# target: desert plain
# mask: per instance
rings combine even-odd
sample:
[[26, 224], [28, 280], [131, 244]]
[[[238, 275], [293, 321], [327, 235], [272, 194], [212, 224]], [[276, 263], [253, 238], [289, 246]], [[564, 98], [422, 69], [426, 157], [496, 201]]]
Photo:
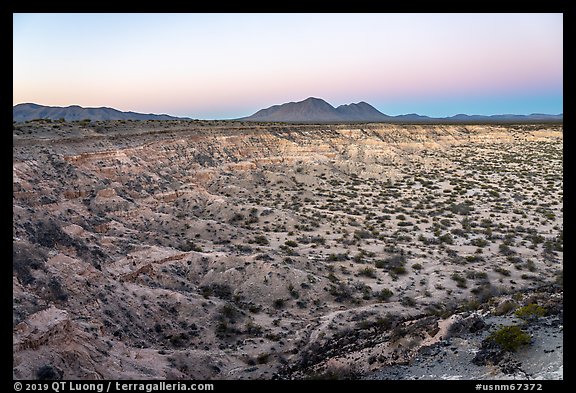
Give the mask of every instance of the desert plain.
[[[513, 359], [488, 361], [479, 375], [488, 378], [561, 378], [561, 364], [547, 375], [529, 373], [521, 363], [528, 351], [562, 356], [562, 348], [543, 348], [536, 330], [538, 322], [562, 337], [563, 227], [563, 127], [555, 124], [392, 125], [388, 124], [298, 124], [184, 120], [64, 122], [43, 120], [13, 124], [13, 378], [18, 379], [268, 379], [373, 378], [389, 368], [409, 364], [440, 343], [461, 344], [468, 334], [488, 334], [499, 328], [482, 321], [498, 317], [533, 332], [530, 343], [507, 355]], [[518, 310], [539, 306], [544, 312], [527, 322], [518, 317]]]

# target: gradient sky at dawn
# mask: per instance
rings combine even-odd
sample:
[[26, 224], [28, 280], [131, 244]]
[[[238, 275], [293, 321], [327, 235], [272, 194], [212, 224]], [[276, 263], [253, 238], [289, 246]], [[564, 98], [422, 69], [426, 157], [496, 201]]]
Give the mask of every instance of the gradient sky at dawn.
[[160, 113], [204, 119], [223, 119], [247, 116], [263, 108], [312, 96], [324, 99], [333, 106], [365, 100], [387, 115], [414, 113], [436, 117], [452, 116], [459, 113], [491, 115], [508, 113], [521, 114], [540, 113], [557, 114], [563, 112], [563, 14], [13, 14], [13, 104], [28, 102], [54, 106], [80, 105], [87, 107], [107, 106], [126, 111]]

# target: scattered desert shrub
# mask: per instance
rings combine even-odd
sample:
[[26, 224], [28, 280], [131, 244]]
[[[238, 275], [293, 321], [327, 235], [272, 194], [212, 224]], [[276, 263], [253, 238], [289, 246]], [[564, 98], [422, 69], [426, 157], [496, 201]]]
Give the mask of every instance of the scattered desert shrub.
[[304, 236], [296, 239], [298, 243], [304, 244], [308, 244], [312, 243], [316, 245], [323, 245], [326, 243], [326, 239], [324, 237], [320, 236], [308, 236], [304, 237]]
[[404, 226], [413, 226], [414, 224], [412, 222], [408, 221], [399, 221], [397, 225], [401, 227]]
[[484, 258], [478, 255], [469, 255], [465, 257], [466, 262], [470, 263], [483, 261], [484, 259]]
[[373, 234], [369, 231], [365, 230], [356, 230], [354, 233], [354, 238], [359, 239], [364, 239], [373, 238]]
[[406, 257], [403, 255], [396, 255], [389, 258], [382, 260], [383, 259], [377, 260], [375, 262], [375, 267], [378, 268], [388, 269], [394, 267], [403, 266], [406, 262]]
[[374, 269], [369, 267], [365, 267], [367, 268], [364, 268], [359, 271], [359, 275], [371, 278], [376, 278], [376, 273]]
[[383, 269], [385, 268], [387, 264], [385, 260], [383, 259], [378, 259], [374, 261], [374, 266], [375, 266], [379, 269]]
[[510, 276], [511, 274], [511, 272], [507, 269], [500, 267], [495, 267], [493, 270], [499, 273], [504, 276]]
[[286, 246], [291, 247], [297, 247], [298, 245], [298, 243], [296, 241], [292, 240], [287, 240], [285, 243]]
[[288, 286], [288, 290], [292, 298], [297, 299], [301, 296], [300, 295], [298, 291], [297, 291], [293, 285], [293, 284], [290, 283]]
[[235, 223], [240, 221], [244, 219], [244, 217], [243, 215], [239, 213], [235, 213], [230, 219], [229, 222], [231, 223]]
[[465, 277], [457, 273], [453, 273], [451, 276], [452, 280], [456, 281], [457, 283], [457, 287], [461, 288], [465, 288], [467, 287], [466, 282], [467, 281]]
[[392, 267], [389, 272], [393, 278], [399, 275], [403, 275], [408, 273], [407, 269], [403, 266], [394, 266], [396, 267]]
[[475, 238], [470, 241], [470, 243], [471, 245], [482, 248], [488, 245], [489, 243], [486, 239], [482, 238]]
[[348, 254], [346, 253], [341, 253], [335, 254], [333, 253], [329, 255], [326, 260], [330, 262], [343, 261], [348, 260], [350, 259]]
[[263, 235], [258, 235], [254, 237], [253, 242], [259, 245], [264, 246], [269, 245], [269, 240]]
[[203, 297], [207, 298], [213, 295], [221, 299], [226, 300], [232, 300], [232, 288], [227, 284], [211, 283], [213, 284], [202, 286], [200, 287], [200, 291]]
[[362, 299], [365, 300], [370, 300], [373, 294], [372, 291], [371, 287], [365, 284], [360, 282], [356, 282], [354, 286], [354, 288], [362, 294]]
[[555, 278], [554, 283], [559, 286], [562, 287], [563, 287], [563, 270], [559, 270], [555, 272]]
[[342, 283], [338, 283], [337, 285], [331, 285], [328, 291], [333, 296], [334, 296], [336, 302], [344, 302], [344, 301], [352, 299], [352, 291], [350, 287]]
[[376, 292], [375, 294], [376, 298], [380, 300], [381, 301], [386, 301], [390, 299], [393, 295], [393, 292], [389, 289], [385, 288], [381, 290]]
[[525, 306], [521, 307], [515, 311], [515, 315], [520, 318], [525, 320], [534, 319], [545, 316], [546, 314], [546, 309], [538, 304], [532, 303]]
[[233, 305], [229, 303], [227, 303], [220, 308], [220, 315], [221, 317], [226, 319], [231, 322], [234, 323], [239, 316], [240, 316], [240, 312]]
[[452, 213], [462, 215], [469, 215], [474, 209], [470, 204], [467, 200], [466, 202], [457, 204], [452, 203], [449, 207], [449, 209]]
[[19, 280], [24, 285], [32, 284], [35, 280], [30, 270], [39, 270], [37, 269], [45, 270], [44, 263], [47, 259], [47, 255], [42, 250], [37, 247], [22, 244], [16, 241], [13, 245], [13, 249], [12, 268]]
[[203, 249], [198, 245], [195, 242], [188, 240], [185, 244], [181, 245], [178, 247], [180, 251], [187, 252], [193, 251], [198, 252], [203, 252]]
[[535, 272], [537, 269], [535, 264], [534, 261], [530, 260], [527, 260], [525, 264], [527, 268], [530, 272]]
[[319, 372], [313, 372], [308, 375], [308, 379], [325, 380], [354, 380], [358, 378], [359, 374], [357, 370], [353, 366], [349, 365], [339, 365], [337, 366], [332, 366], [327, 368], [323, 371]]
[[412, 307], [416, 306], [417, 303], [415, 299], [411, 297], [407, 296], [400, 298], [400, 303], [405, 306], [408, 307]]
[[62, 286], [60, 282], [56, 277], [52, 277], [49, 283], [48, 284], [48, 288], [50, 289], [51, 293], [53, 299], [60, 302], [66, 302], [68, 299], [68, 295]]
[[268, 363], [270, 354], [266, 353], [262, 353], [257, 356], [256, 361], [257, 364], [264, 364]]
[[244, 333], [245, 333], [251, 336], [261, 336], [263, 332], [263, 328], [259, 325], [253, 322], [254, 321], [249, 321], [245, 324], [244, 329]]
[[518, 307], [518, 303], [517, 302], [511, 299], [506, 299], [498, 304], [494, 310], [494, 315], [503, 315], [507, 314], [513, 310], [517, 307]]
[[286, 300], [282, 298], [278, 298], [274, 300], [273, 303], [274, 308], [278, 309], [282, 309], [285, 306]]
[[475, 271], [471, 270], [471, 271], [466, 272], [466, 278], [469, 279], [482, 280], [486, 280], [488, 277], [487, 273], [483, 271]]
[[506, 244], [505, 243], [501, 243], [499, 246], [499, 251], [502, 255], [509, 256], [514, 255], [516, 252], [512, 249]]
[[529, 344], [531, 340], [531, 336], [527, 333], [522, 330], [519, 326], [515, 325], [509, 326], [504, 326], [489, 335], [488, 339], [494, 342], [504, 350], [512, 352], [516, 351], [521, 346]]
[[438, 237], [438, 240], [442, 243], [449, 244], [453, 244], [454, 242], [454, 240], [451, 234], [450, 233], [446, 233]]

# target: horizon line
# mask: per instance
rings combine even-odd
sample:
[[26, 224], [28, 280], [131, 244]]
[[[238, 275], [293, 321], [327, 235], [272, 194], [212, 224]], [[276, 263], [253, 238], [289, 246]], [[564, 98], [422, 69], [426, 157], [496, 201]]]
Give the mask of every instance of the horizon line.
[[[299, 101], [290, 101], [279, 104], [274, 104], [264, 108], [261, 108], [249, 115], [239, 117], [205, 118], [195, 118], [190, 115], [183, 116], [173, 115], [168, 113], [148, 112], [141, 112], [133, 110], [123, 110], [104, 105], [100, 106], [84, 106], [76, 104], [72, 104], [63, 106], [59, 105], [46, 105], [33, 102], [21, 102], [13, 105], [13, 108], [19, 105], [34, 105], [51, 108], [64, 108], [78, 107], [84, 109], [110, 109], [126, 113], [130, 113], [154, 115], [164, 115], [182, 119], [211, 120], [239, 120], [253, 115], [261, 110], [292, 103], [299, 103], [311, 99], [315, 99], [323, 101], [335, 108], [332, 104], [321, 98], [311, 96]], [[393, 117], [407, 116], [411, 115], [425, 117], [432, 119], [449, 119], [458, 116], [467, 116], [471, 117], [476, 116], [490, 117], [497, 116], [533, 116], [537, 115], [550, 116], [563, 116], [563, 112], [557, 113], [536, 112], [528, 113], [497, 113], [487, 114], [473, 113], [471, 114], [462, 112], [446, 116], [437, 117], [414, 112], [406, 113], [395, 115], [386, 114], [366, 101], [362, 100], [361, 101], [338, 105], [340, 106], [358, 104], [364, 103], [370, 105], [381, 113], [386, 116]]]

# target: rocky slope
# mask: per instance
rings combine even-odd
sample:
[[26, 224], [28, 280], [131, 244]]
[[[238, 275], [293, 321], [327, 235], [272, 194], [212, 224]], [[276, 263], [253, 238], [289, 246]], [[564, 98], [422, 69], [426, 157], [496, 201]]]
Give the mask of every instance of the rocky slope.
[[[128, 378], [254, 379], [323, 377], [353, 353], [355, 373], [342, 372], [336, 376], [363, 376], [410, 359], [417, 352], [400, 350], [434, 344], [439, 331], [453, 322], [453, 313], [481, 308], [492, 298], [561, 285], [563, 245], [562, 192], [562, 128], [558, 126], [401, 126], [374, 124], [329, 126], [187, 121], [169, 121], [68, 123], [34, 122], [13, 126], [13, 377], [19, 379], [50, 378]], [[509, 312], [536, 299], [523, 295]]]

